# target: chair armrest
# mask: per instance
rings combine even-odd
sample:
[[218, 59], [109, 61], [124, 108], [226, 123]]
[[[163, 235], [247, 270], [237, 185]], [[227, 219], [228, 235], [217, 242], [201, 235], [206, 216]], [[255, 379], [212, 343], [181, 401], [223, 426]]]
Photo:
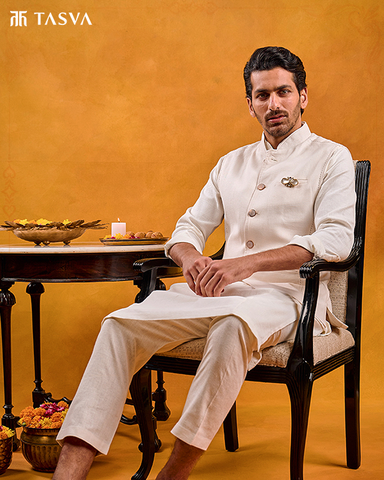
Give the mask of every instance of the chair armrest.
[[171, 259], [167, 257], [159, 257], [157, 258], [147, 258], [138, 260], [133, 263], [133, 268], [143, 273], [153, 270], [156, 270], [156, 274], [157, 278], [182, 276], [182, 269]]
[[361, 245], [356, 242], [353, 246], [351, 251], [349, 255], [345, 260], [337, 262], [329, 262], [325, 260], [321, 259], [314, 259], [310, 261], [303, 264], [300, 268], [300, 277], [305, 279], [309, 278], [313, 278], [316, 274], [322, 271], [346, 271], [353, 267], [359, 260], [361, 255], [362, 249]]
[[313, 366], [313, 332], [315, 312], [317, 304], [320, 276], [320, 272], [325, 271], [339, 271], [341, 272], [349, 270], [357, 264], [363, 255], [363, 249], [359, 241], [356, 241], [348, 257], [344, 261], [336, 262], [329, 262], [322, 259], [314, 259], [303, 264], [300, 268], [300, 276], [306, 280], [302, 307], [294, 344], [288, 364], [288, 368], [292, 371], [300, 365], [308, 364], [309, 368]]

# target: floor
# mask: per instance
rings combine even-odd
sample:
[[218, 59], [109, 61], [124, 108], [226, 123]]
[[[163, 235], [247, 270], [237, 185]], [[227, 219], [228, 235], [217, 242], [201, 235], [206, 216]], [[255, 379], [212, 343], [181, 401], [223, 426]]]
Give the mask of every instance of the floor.
[[[284, 386], [246, 383], [243, 388], [238, 399], [238, 416], [240, 448], [235, 453], [226, 452], [223, 446], [223, 435], [220, 430], [211, 445], [192, 473], [191, 480], [219, 480], [249, 478], [275, 480], [289, 480], [289, 463], [290, 417], [288, 396]], [[361, 433], [362, 437], [362, 466], [357, 470], [349, 470], [345, 464], [345, 456], [343, 414], [342, 385], [340, 374], [332, 373], [329, 380], [321, 379], [315, 383], [312, 402], [305, 459], [304, 476], [305, 480], [377, 480], [384, 479], [384, 427], [383, 402], [362, 397]], [[120, 425], [108, 455], [96, 458], [88, 479], [123, 480], [131, 478], [139, 466], [141, 459], [137, 446], [140, 440], [137, 426], [129, 426]], [[154, 480], [158, 472], [169, 456], [173, 441], [170, 429], [180, 415], [183, 400], [188, 388], [189, 377], [177, 376], [177, 383], [171, 374], [166, 377], [168, 388], [168, 404], [173, 413], [167, 422], [159, 422], [158, 432], [163, 444], [161, 451], [156, 456], [155, 463], [148, 478]], [[16, 480], [34, 480], [51, 478], [52, 474], [35, 472], [24, 459], [19, 450], [13, 454], [13, 462], [2, 478]], [[133, 412], [127, 410], [128, 415]]]

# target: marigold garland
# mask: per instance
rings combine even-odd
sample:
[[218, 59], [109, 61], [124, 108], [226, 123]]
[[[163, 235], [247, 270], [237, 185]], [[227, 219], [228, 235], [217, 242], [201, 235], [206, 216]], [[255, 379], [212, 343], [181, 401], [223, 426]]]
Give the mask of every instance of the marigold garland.
[[39, 408], [34, 408], [31, 406], [27, 407], [21, 411], [19, 423], [21, 426], [25, 426], [29, 428], [46, 429], [56, 429], [61, 427], [69, 407], [68, 403], [61, 401], [57, 403], [51, 402], [42, 403]]
[[11, 437], [15, 434], [14, 430], [12, 430], [9, 428], [5, 426], [0, 425], [0, 440], [3, 440]]

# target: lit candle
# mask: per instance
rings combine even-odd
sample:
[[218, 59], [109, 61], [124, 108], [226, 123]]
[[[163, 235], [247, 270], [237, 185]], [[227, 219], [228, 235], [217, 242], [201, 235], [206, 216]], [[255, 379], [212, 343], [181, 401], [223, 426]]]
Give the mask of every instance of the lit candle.
[[126, 223], [120, 222], [120, 219], [118, 219], [118, 222], [112, 223], [111, 226], [111, 236], [114, 237], [118, 234], [120, 234], [124, 236], [126, 233]]

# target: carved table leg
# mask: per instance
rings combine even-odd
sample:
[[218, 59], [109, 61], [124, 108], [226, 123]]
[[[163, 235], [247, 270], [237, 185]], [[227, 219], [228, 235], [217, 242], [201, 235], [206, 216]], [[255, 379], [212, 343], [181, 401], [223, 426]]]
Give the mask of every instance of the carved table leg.
[[35, 372], [35, 388], [32, 393], [33, 405], [35, 408], [51, 397], [51, 393], [46, 393], [42, 387], [41, 370], [41, 346], [40, 323], [40, 298], [44, 291], [44, 286], [40, 283], [31, 282], [27, 287], [26, 291], [31, 297], [32, 315], [33, 337], [34, 360]]
[[[4, 390], [4, 395], [5, 403], [4, 408], [5, 412], [2, 418], [2, 425], [6, 426], [14, 430], [16, 429], [19, 418], [14, 416], [12, 412], [12, 374], [11, 341], [11, 311], [12, 307], [16, 302], [15, 296], [8, 290], [13, 284], [13, 282], [0, 282], [0, 286], [1, 290], [0, 295], [0, 306], [1, 326], [2, 340], [3, 362]], [[16, 450], [18, 446], [16, 436], [13, 437], [15, 438], [13, 449]]]

